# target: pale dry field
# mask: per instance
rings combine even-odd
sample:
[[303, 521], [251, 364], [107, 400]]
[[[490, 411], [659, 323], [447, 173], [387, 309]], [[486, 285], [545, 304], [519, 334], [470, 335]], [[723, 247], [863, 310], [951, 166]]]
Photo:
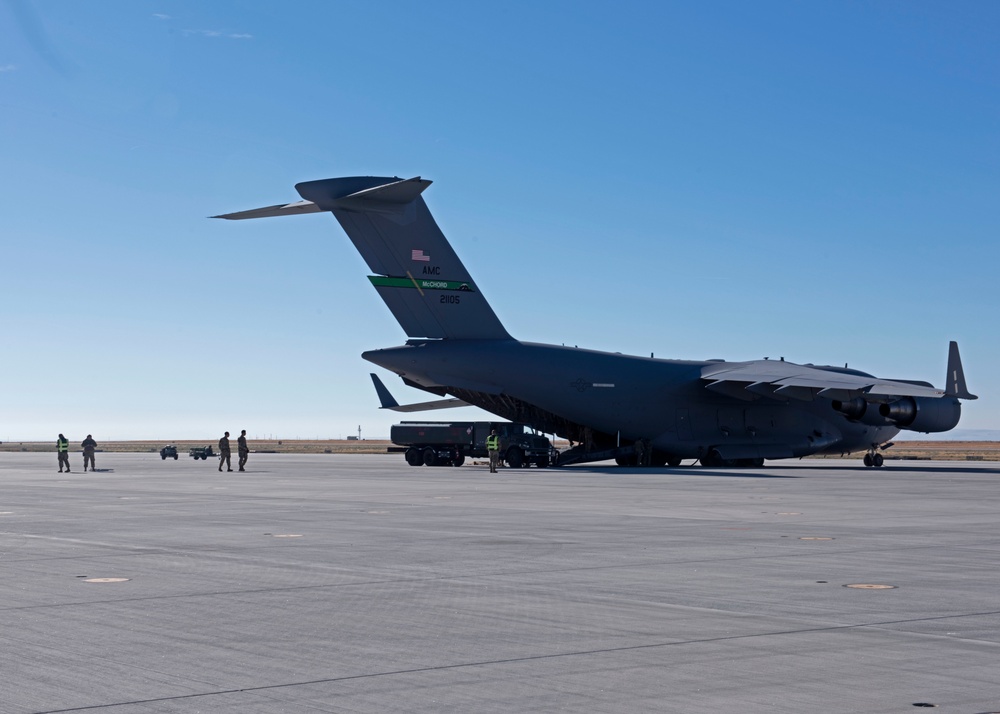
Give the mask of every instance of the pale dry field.
[[[886, 460], [924, 460], [965, 461], [1000, 461], [1000, 441], [897, 441], [892, 447], [882, 452]], [[859, 458], [862, 454], [857, 453], [843, 457], [854, 459]], [[841, 458], [840, 456], [824, 456], [812, 458]]]
[[[391, 443], [387, 440], [253, 440], [248, 443], [252, 453], [279, 453], [298, 454], [349, 453], [353, 454], [376, 453], [384, 454]], [[176, 446], [180, 457], [187, 457], [190, 448], [212, 446], [213, 451], [218, 451], [217, 440], [178, 439], [174, 440], [120, 441], [98, 442], [98, 452], [131, 453], [158, 453], [163, 446], [170, 445]], [[55, 441], [51, 442], [12, 442], [0, 444], [0, 452], [21, 451], [31, 452], [46, 451], [55, 451]], [[80, 452], [79, 442], [71, 442], [71, 453]], [[236, 450], [236, 438], [231, 436], [231, 447], [234, 454]]]

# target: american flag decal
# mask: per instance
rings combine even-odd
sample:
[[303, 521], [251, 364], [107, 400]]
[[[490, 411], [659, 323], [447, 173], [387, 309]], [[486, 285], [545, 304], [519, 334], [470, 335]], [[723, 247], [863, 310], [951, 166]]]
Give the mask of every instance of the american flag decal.
[[425, 255], [422, 249], [413, 249], [411, 252], [411, 260], [414, 261], [426, 262], [430, 262], [431, 258], [427, 255]]

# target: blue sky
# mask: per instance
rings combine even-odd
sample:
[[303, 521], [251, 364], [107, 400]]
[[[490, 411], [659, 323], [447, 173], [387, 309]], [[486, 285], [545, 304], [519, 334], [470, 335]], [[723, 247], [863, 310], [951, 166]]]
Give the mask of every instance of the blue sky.
[[[519, 339], [684, 359], [784, 357], [790, 361], [849, 365], [886, 377], [943, 381], [949, 339], [959, 340], [974, 401], [966, 404], [961, 430], [1000, 430], [1000, 275], [1000, 5], [993, 3], [597, 2], [178, 2], [49, 0], [0, 3], [0, 245], [4, 348], [0, 357], [0, 440], [70, 439], [215, 438], [224, 430], [287, 438], [383, 437], [397, 415], [378, 411], [362, 350], [401, 344], [404, 335], [365, 278], [368, 271], [333, 218], [326, 215], [231, 223], [205, 217], [297, 199], [294, 182], [346, 175], [423, 176], [436, 182], [423, 196], [508, 330]], [[401, 402], [426, 398], [382, 373]], [[435, 418], [474, 419], [482, 413], [467, 409], [436, 413]]]

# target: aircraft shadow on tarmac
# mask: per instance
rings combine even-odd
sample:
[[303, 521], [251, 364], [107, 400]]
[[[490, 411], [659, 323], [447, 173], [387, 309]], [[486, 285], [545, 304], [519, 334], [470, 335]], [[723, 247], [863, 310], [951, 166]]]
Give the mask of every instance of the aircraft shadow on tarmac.
[[[885, 472], [945, 473], [950, 474], [1000, 474], [1000, 468], [980, 468], [962, 465], [957, 462], [955, 466], [925, 465], [913, 465], [914, 462], [892, 462], [886, 461], [883, 468], [875, 469], [867, 467], [860, 463], [850, 462], [839, 468], [843, 470], [860, 471], [868, 472], [874, 475]], [[809, 466], [797, 461], [796, 465], [788, 464], [770, 464], [766, 467], [770, 470], [807, 470]], [[738, 472], [740, 469], [732, 469]], [[817, 469], [817, 473], [821, 472]]]
[[[796, 461], [796, 464], [768, 464], [766, 473], [750, 469], [732, 468], [722, 469], [706, 468], [702, 466], [650, 468], [622, 467], [600, 468], [580, 466], [570, 466], [565, 468], [574, 472], [595, 473], [645, 474], [701, 476], [743, 478], [782, 479], [802, 478], [804, 476], [786, 473], [773, 473], [777, 471], [799, 471], [810, 468]], [[887, 462], [882, 469], [872, 469], [861, 464], [846, 464], [841, 468], [845, 470], [870, 472], [874, 475], [885, 472], [968, 474], [979, 474], [1000, 475], [1000, 468], [991, 467], [985, 468], [960, 465], [951, 466], [929, 465], [914, 465], [910, 462], [891, 463]], [[823, 472], [816, 468], [817, 475]]]
[[[934, 473], [959, 474], [1000, 474], [1000, 468], [980, 468], [965, 466], [937, 466], [925, 465], [921, 466], [911, 465], [912, 462], [886, 462], [884, 467], [877, 469], [866, 467], [862, 464], [847, 463], [840, 469], [845, 470], [869, 472], [873, 475], [885, 472]], [[801, 471], [810, 467], [799, 463], [797, 465], [785, 464], [778, 464], [768, 465], [768, 470], [794, 470]], [[731, 475], [739, 475], [739, 469], [730, 469], [735, 473]], [[730, 475], [715, 471], [712, 475]], [[691, 473], [698, 472], [694, 468]], [[817, 468], [816, 473], [822, 473]]]
[[695, 476], [773, 479], [795, 479], [803, 477], [797, 475], [789, 474], [765, 473], [751, 469], [732, 468], [728, 469], [715, 469], [696, 466], [688, 467], [646, 467], [642, 468], [634, 467], [617, 467], [603, 468], [568, 466], [563, 469], [568, 472], [578, 472], [611, 475], [619, 474], [624, 475], [638, 475]]
[[1000, 475], [1000, 468], [993, 467], [989, 468], [978, 468], [963, 466], [917, 466], [905, 465], [901, 463], [895, 464], [891, 464], [887, 462], [882, 469], [869, 469], [860, 465], [856, 467], [856, 470], [869, 471], [876, 473], [880, 471], [901, 471], [921, 473], [973, 474], [983, 474]]

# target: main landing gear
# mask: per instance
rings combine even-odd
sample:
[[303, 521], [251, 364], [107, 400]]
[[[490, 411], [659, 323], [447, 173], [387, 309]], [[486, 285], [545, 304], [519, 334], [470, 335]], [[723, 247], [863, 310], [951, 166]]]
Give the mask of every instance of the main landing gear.
[[883, 466], [884, 462], [884, 458], [882, 454], [877, 452], [880, 450], [885, 450], [893, 446], [893, 442], [889, 442], [883, 445], [872, 444], [863, 458], [864, 467], [875, 468], [879, 468]]

